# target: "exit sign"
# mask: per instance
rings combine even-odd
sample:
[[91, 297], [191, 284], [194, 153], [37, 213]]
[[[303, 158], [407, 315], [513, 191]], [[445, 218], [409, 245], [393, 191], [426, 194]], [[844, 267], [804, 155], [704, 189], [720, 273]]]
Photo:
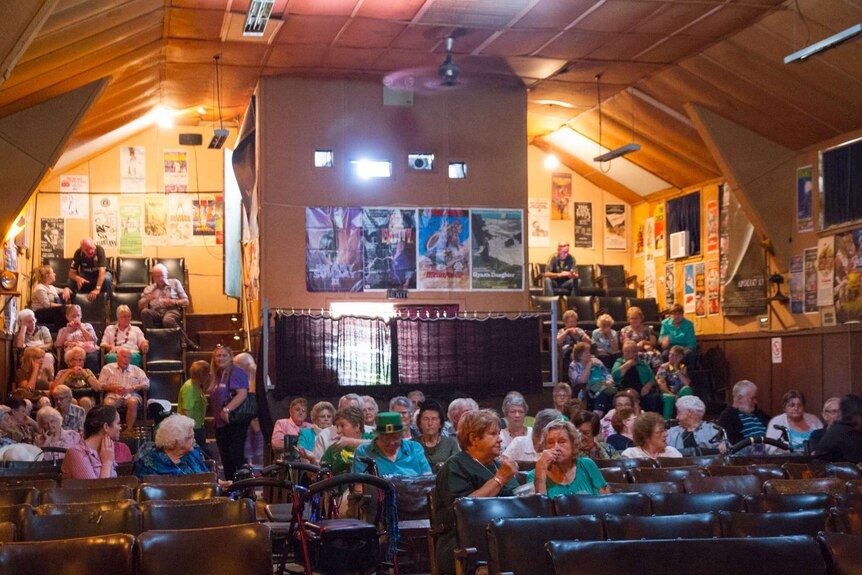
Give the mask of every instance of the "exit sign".
[[389, 289], [387, 292], [388, 299], [408, 299], [408, 289]]

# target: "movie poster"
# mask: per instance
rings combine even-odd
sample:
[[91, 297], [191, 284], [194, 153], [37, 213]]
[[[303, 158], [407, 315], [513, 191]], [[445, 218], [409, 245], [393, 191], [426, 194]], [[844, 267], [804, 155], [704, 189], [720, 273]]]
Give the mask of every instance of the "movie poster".
[[695, 280], [695, 273], [694, 264], [684, 264], [684, 289], [683, 293], [684, 297], [684, 302], [683, 304], [685, 313], [694, 313], [696, 309]]
[[364, 270], [364, 290], [384, 290], [392, 288], [407, 289], [416, 289], [416, 209], [363, 208], [362, 213], [362, 227]]
[[167, 228], [168, 230], [166, 197], [163, 195], [146, 195], [144, 205], [144, 245], [163, 245], [167, 243]]
[[363, 288], [362, 227], [362, 208], [350, 208], [324, 207], [326, 208], [306, 208], [306, 284], [308, 292], [361, 292]]
[[804, 313], [819, 313], [818, 305], [817, 264], [817, 248], [808, 248], [803, 251], [804, 263]]
[[119, 217], [116, 196], [96, 196], [93, 200], [92, 236], [96, 244], [105, 249], [113, 249], [118, 247], [119, 225]]
[[193, 236], [216, 236], [216, 201], [213, 199], [197, 199], [192, 201], [193, 221]]
[[184, 193], [188, 191], [188, 159], [186, 150], [164, 150], [164, 187], [165, 193]]
[[471, 278], [471, 290], [524, 290], [524, 258], [522, 210], [510, 209], [472, 209], [470, 213], [471, 217], [471, 228], [470, 233], [472, 245]]
[[552, 182], [552, 193], [551, 195], [553, 207], [551, 220], [566, 220], [570, 219], [569, 208], [571, 202], [572, 192], [572, 176], [568, 173], [553, 173], [551, 178]]
[[817, 281], [818, 306], [829, 306], [833, 305], [834, 290], [833, 286], [835, 257], [835, 237], [833, 236], [819, 238], [817, 250], [818, 282]]
[[805, 289], [804, 288], [804, 263], [803, 256], [791, 256], [790, 261], [790, 276], [789, 280], [790, 302], [791, 314], [802, 314], [804, 310]]
[[665, 264], [665, 307], [668, 308], [676, 302], [675, 294], [676, 286], [676, 281], [675, 262], [669, 262]]
[[705, 264], [702, 262], [695, 264], [695, 313], [697, 317], [705, 317], [707, 314], [706, 289], [706, 283]]
[[665, 207], [662, 202], [655, 207], [654, 216], [655, 251], [659, 253], [664, 253], [665, 249]]
[[720, 271], [722, 280], [721, 307], [725, 316], [755, 316], [765, 312], [767, 305], [767, 284], [766, 255], [759, 239], [756, 235], [753, 226], [728, 187], [724, 185], [721, 192], [722, 204], [720, 218], [721, 223], [720, 238]]
[[637, 231], [635, 241], [635, 256], [639, 257], [644, 255], [644, 241], [645, 227], [644, 223], [639, 223]]
[[529, 198], [528, 203], [529, 235], [529, 247], [550, 247], [550, 201], [546, 198]]
[[176, 245], [182, 245], [191, 243], [193, 238], [193, 213], [192, 196], [184, 194], [171, 194], [167, 196], [168, 198], [168, 231], [170, 239], [170, 243]]
[[719, 248], [719, 209], [717, 200], [709, 200], [706, 206], [706, 250], [707, 254], [717, 253]]
[[130, 202], [122, 198], [119, 205], [120, 236], [119, 239], [119, 255], [139, 256], [143, 254], [143, 207], [142, 203], [132, 198]]
[[146, 193], [146, 175], [145, 148], [142, 146], [120, 146], [120, 193]]
[[836, 310], [836, 319], [838, 323], [856, 320], [862, 320], [862, 229], [857, 229], [845, 233], [837, 234], [835, 240], [834, 289], [834, 303]]
[[653, 251], [650, 251], [645, 254], [644, 261], [644, 297], [656, 299], [657, 297], [656, 277], [655, 268], [655, 255]]
[[87, 175], [60, 175], [60, 199], [61, 217], [68, 219], [80, 219], [89, 220], [89, 179]]
[[574, 208], [575, 210], [574, 223], [575, 247], [593, 249], [593, 228], [592, 203], [588, 202], [575, 202]]
[[625, 251], [627, 247], [626, 242], [626, 209], [624, 204], [605, 204], [605, 250]]
[[40, 225], [40, 252], [42, 258], [65, 258], [64, 244], [65, 240], [65, 220], [62, 218], [41, 218]]
[[470, 244], [469, 211], [465, 209], [423, 209], [419, 210], [418, 235], [418, 288], [425, 290], [468, 290], [470, 286]]
[[812, 166], [806, 166], [797, 169], [797, 232], [806, 232], [813, 231], [814, 227], [813, 220], [813, 185], [812, 178], [813, 170]]
[[719, 312], [720, 276], [719, 271], [719, 264], [718, 260], [713, 259], [706, 262], [707, 304], [707, 311], [708, 315], [717, 315]]

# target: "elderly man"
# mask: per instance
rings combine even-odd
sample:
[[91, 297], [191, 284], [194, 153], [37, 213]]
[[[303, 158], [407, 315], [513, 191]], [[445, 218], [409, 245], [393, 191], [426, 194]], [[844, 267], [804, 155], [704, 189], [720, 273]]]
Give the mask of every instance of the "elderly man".
[[[367, 440], [357, 440], [345, 437], [339, 435], [336, 426], [333, 425], [324, 429], [317, 435], [311, 455], [312, 462], [316, 463], [320, 461], [327, 448], [331, 445], [350, 447], [357, 447]], [[365, 404], [363, 398], [356, 394], [351, 393], [343, 396], [339, 399], [337, 410], [339, 411], [346, 407], [351, 406], [357, 407], [364, 413]], [[365, 425], [365, 431], [370, 433], [374, 430], [373, 426]]]
[[92, 238], [84, 238], [81, 242], [78, 250], [74, 252], [69, 274], [69, 293], [64, 290], [63, 297], [72, 302], [76, 293], [86, 293], [88, 301], [95, 301], [99, 294], [104, 293], [110, 299], [112, 292], [112, 282], [111, 273], [107, 271], [107, 261], [104, 250], [101, 246], [97, 246]]
[[444, 426], [442, 433], [444, 435], [457, 437], [458, 423], [463, 414], [469, 411], [478, 410], [480, 406], [471, 398], [455, 398], [449, 405], [447, 411], [447, 421]]
[[417, 442], [404, 439], [404, 433], [408, 428], [404, 425], [401, 414], [394, 412], [382, 412], [377, 415], [375, 433], [377, 437], [374, 441], [362, 444], [356, 451], [352, 472], [357, 473], [369, 473], [368, 464], [361, 460], [365, 458], [370, 458], [374, 460], [378, 475], [383, 476], [397, 475], [404, 476], [430, 475], [432, 471], [425, 455], [423, 446]]
[[679, 424], [668, 429], [667, 445], [674, 447], [686, 457], [693, 456], [720, 453], [725, 453], [727, 449], [722, 430], [709, 422], [704, 422], [703, 419], [706, 409], [704, 402], [694, 395], [683, 396], [676, 400], [677, 416]]
[[817, 446], [830, 426], [841, 418], [840, 404], [841, 398], [837, 397], [833, 397], [826, 400], [823, 406], [822, 413], [822, 417], [824, 424], [823, 428], [813, 430], [809, 438], [809, 448], [811, 452], [815, 451]]
[[569, 242], [559, 242], [557, 253], [550, 258], [543, 276], [544, 280], [544, 291], [545, 295], [554, 295], [558, 294], [569, 295], [577, 295], [578, 291], [578, 281], [579, 275], [576, 269], [576, 262], [573, 256], [569, 252]]
[[728, 407], [720, 414], [718, 424], [725, 429], [729, 442], [733, 445], [744, 439], [765, 436], [767, 431], [766, 427], [770, 418], [767, 414], [757, 408], [757, 399], [758, 387], [752, 382], [745, 379], [736, 383], [732, 390], [732, 406]]
[[98, 383], [95, 387], [97, 391], [105, 391], [104, 404], [119, 407], [125, 404], [126, 412], [126, 430], [133, 428], [137, 416], [138, 406], [144, 404], [140, 392], [149, 388], [149, 380], [145, 372], [137, 366], [131, 364], [131, 350], [127, 348], [119, 348], [117, 352], [116, 363], [106, 364], [100, 372]]
[[73, 403], [73, 393], [70, 387], [62, 384], [55, 386], [51, 393], [55, 407], [63, 417], [62, 428], [82, 433], [86, 414], [85, 409]]
[[168, 277], [167, 268], [161, 264], [155, 264], [151, 271], [152, 283], [144, 289], [139, 301], [142, 322], [145, 328], [156, 328], [161, 327], [172, 328], [181, 327], [182, 310], [189, 305], [189, 300], [181, 282], [176, 279]]

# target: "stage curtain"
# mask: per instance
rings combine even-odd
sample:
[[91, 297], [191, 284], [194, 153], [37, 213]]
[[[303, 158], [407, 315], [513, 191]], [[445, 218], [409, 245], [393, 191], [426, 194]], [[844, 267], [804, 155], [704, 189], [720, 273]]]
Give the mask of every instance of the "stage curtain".
[[824, 205], [824, 226], [829, 226], [856, 221], [862, 219], [862, 141], [824, 152], [822, 158], [823, 165]]
[[696, 192], [671, 200], [667, 201], [667, 255], [670, 256], [670, 235], [677, 232], [684, 231], [689, 231], [688, 244], [688, 255], [691, 256], [700, 254], [701, 218], [700, 192]]

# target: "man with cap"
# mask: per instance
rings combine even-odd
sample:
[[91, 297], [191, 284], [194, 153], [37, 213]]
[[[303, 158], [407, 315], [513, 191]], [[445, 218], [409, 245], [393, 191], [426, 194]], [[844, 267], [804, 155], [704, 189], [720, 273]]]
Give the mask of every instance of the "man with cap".
[[379, 476], [397, 475], [412, 476], [432, 474], [432, 470], [425, 456], [423, 447], [415, 441], [403, 439], [404, 425], [400, 414], [395, 412], [382, 412], [377, 415], [375, 431], [376, 437], [374, 441], [361, 445], [356, 451], [352, 472], [357, 473], [368, 473], [368, 465], [361, 460], [368, 458], [374, 459]]

